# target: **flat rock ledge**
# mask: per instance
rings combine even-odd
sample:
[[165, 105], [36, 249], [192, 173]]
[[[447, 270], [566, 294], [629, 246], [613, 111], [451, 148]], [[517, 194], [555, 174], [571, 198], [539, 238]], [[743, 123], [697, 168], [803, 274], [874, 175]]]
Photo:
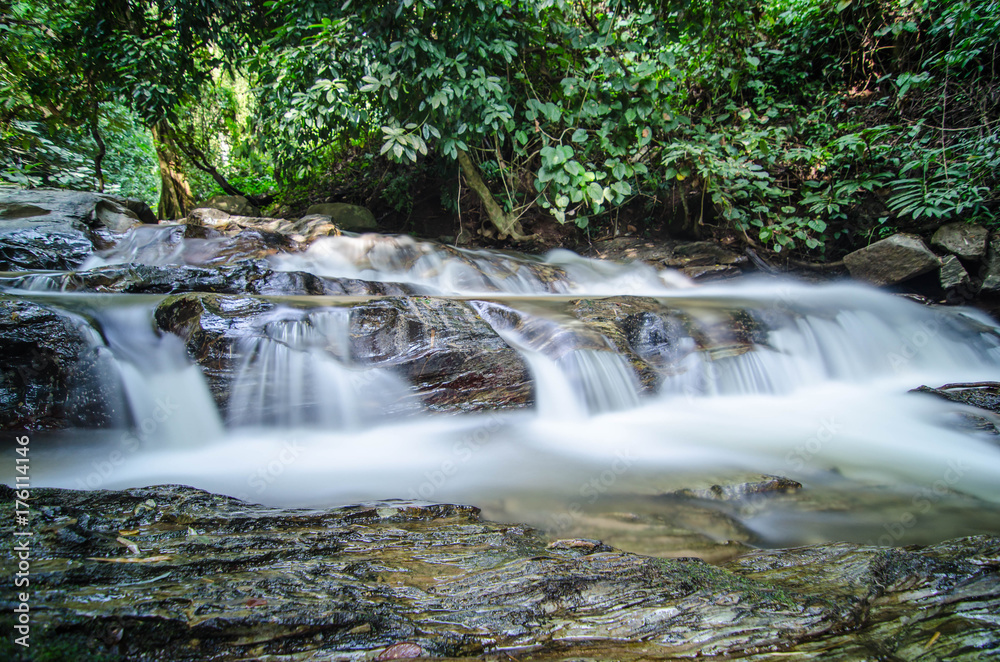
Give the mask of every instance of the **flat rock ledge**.
[[[924, 548], [881, 548], [842, 543], [783, 550], [756, 551], [717, 567], [692, 559], [658, 559], [622, 552], [594, 540], [547, 541], [522, 526], [483, 521], [473, 506], [386, 501], [322, 510], [274, 509], [177, 485], [118, 491], [33, 490], [30, 550], [31, 649], [20, 649], [8, 635], [0, 646], [2, 659], [147, 660], [383, 660], [409, 658], [505, 660], [597, 659], [602, 660], [685, 659], [697, 656], [747, 660], [794, 659], [984, 660], [1000, 654], [1000, 538], [979, 535]], [[13, 541], [14, 490], [0, 485], [3, 535]], [[15, 553], [3, 554], [2, 571], [9, 578], [18, 570]], [[12, 632], [15, 602], [3, 604], [4, 628]]]

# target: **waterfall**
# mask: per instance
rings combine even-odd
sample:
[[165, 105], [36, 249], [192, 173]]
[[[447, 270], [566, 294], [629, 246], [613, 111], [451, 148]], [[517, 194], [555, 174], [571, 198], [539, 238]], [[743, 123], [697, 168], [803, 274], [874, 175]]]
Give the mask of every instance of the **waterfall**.
[[[765, 473], [801, 481], [816, 498], [807, 506], [762, 506], [740, 521], [758, 531], [763, 541], [804, 542], [796, 527], [822, 532], [832, 512], [856, 525], [855, 539], [877, 538], [888, 512], [916, 512], [915, 499], [930, 495], [931, 506], [899, 544], [931, 538], [940, 526], [975, 533], [984, 513], [1000, 518], [1000, 450], [994, 436], [962, 425], [968, 408], [910, 390], [918, 386], [996, 380], [1000, 372], [1000, 333], [994, 320], [972, 309], [921, 305], [859, 284], [810, 285], [775, 278], [696, 286], [676, 273], [642, 264], [613, 264], [557, 250], [538, 258], [496, 251], [471, 251], [400, 237], [367, 235], [321, 238], [301, 252], [278, 252], [269, 258], [272, 268], [326, 277], [409, 283], [419, 296], [253, 296], [183, 295], [174, 335], [157, 330], [152, 313], [163, 297], [29, 291], [29, 286], [58, 281], [49, 274], [4, 275], [5, 297], [43, 302], [88, 329], [103, 386], [76, 395], [72, 406], [85, 407], [100, 392], [116, 413], [112, 428], [141, 431], [142, 447], [96, 485], [119, 487], [178, 481], [264, 503], [318, 506], [387, 496], [476, 503], [494, 515], [543, 524], [589, 508], [616, 511], [621, 496], [645, 499], [654, 516], [667, 494], [696, 480], [712, 481]], [[139, 231], [93, 263], [189, 264], [212, 246], [184, 237], [176, 225]], [[60, 459], [32, 464], [39, 484], [78, 487], [79, 471], [102, 446], [100, 436], [73, 429], [73, 449], [59, 448]], [[477, 347], [464, 346], [449, 324], [469, 324]], [[868, 494], [877, 505], [858, 505], [843, 495]], [[197, 345], [198, 333], [214, 334], [210, 343]], [[482, 411], [482, 401], [501, 403], [495, 410]], [[475, 372], [495, 369], [498, 379]]]
[[330, 430], [347, 430], [375, 424], [408, 409], [409, 390], [405, 383], [386, 370], [375, 368], [363, 369], [352, 362], [349, 330], [350, 310], [333, 308], [315, 310], [309, 313], [282, 307], [264, 325], [260, 334], [242, 340], [238, 351], [243, 360], [234, 380], [227, 416], [228, 423], [233, 426], [319, 427]]
[[176, 335], [156, 333], [152, 323], [153, 305], [141, 306], [116, 306], [96, 308], [95, 315], [117, 365], [131, 414], [131, 422], [142, 440], [148, 443], [189, 447], [217, 437], [222, 433], [222, 423], [201, 371], [187, 357], [183, 343]]
[[[1000, 367], [1000, 335], [990, 319], [978, 312], [960, 309], [926, 308], [854, 285], [839, 285], [811, 288], [800, 285], [781, 284], [779, 288], [742, 291], [741, 305], [765, 313], [771, 325], [762, 341], [742, 352], [716, 357], [710, 351], [688, 356], [684, 365], [666, 379], [662, 388], [665, 394], [685, 393], [691, 395], [774, 394], [787, 393], [826, 382], [866, 384], [878, 380], [889, 380], [899, 384], [955, 381], [958, 374], [971, 381], [995, 379]], [[697, 303], [687, 297], [675, 303], [690, 305]], [[780, 300], [773, 297], [778, 291], [784, 295]]]
[[[554, 419], [583, 417], [590, 414], [631, 408], [639, 404], [639, 387], [634, 373], [625, 358], [614, 352], [611, 343], [604, 337], [586, 333], [567, 321], [536, 316], [504, 306], [478, 301], [471, 304], [508, 344], [517, 349], [528, 365], [535, 383], [536, 408], [540, 416]], [[509, 312], [519, 318], [519, 325], [510, 324]]]

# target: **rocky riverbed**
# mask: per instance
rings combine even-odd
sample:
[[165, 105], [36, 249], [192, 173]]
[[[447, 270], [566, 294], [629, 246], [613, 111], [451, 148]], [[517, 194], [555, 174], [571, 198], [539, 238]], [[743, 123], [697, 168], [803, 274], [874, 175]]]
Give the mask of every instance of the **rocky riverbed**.
[[[997, 386], [1000, 340], [994, 321], [971, 310], [923, 306], [855, 285], [813, 287], [775, 279], [729, 288], [730, 278], [773, 269], [756, 255], [706, 242], [595, 241], [590, 260], [558, 250], [544, 258], [379, 235], [352, 235], [332, 214], [373, 222], [358, 208], [323, 208], [301, 219], [270, 219], [202, 209], [178, 223], [158, 224], [142, 203], [97, 194], [22, 191], [0, 200], [0, 428], [31, 435], [33, 484], [114, 489], [31, 488], [28, 559], [3, 555], [0, 570], [10, 578], [29, 560], [27, 598], [5, 593], [2, 619], [9, 633], [21, 602], [30, 606], [31, 651], [4, 640], [4, 659], [85, 660], [691, 659], [978, 660], [1000, 655], [1000, 510], [997, 506]], [[991, 291], [1000, 243], [981, 232], [965, 242], [950, 233], [932, 242], [943, 258], [910, 236], [875, 248], [843, 267], [883, 283], [964, 276], [932, 283], [938, 300]], [[14, 540], [14, 492], [0, 485], [0, 529]], [[288, 505], [355, 503], [355, 493], [412, 498], [301, 510]], [[882, 262], [906, 248], [910, 267], [890, 276]], [[266, 480], [266, 506], [247, 496], [256, 472]], [[293, 432], [302, 461], [278, 462]]]
[[[522, 526], [485, 521], [475, 507], [388, 500], [323, 510], [275, 509], [175, 485], [119, 491], [34, 490], [30, 542], [31, 659], [174, 660], [377, 660], [420, 658], [519, 660], [595, 659], [616, 660], [713, 658], [720, 659], [812, 659], [983, 660], [1000, 653], [1000, 538], [985, 536], [958, 539], [923, 548], [883, 548], [841, 543], [782, 550], [753, 551], [716, 567], [696, 559], [657, 559], [623, 552], [593, 539], [549, 540]], [[0, 487], [0, 515], [5, 539], [12, 540], [13, 492]], [[16, 572], [17, 560], [5, 554], [0, 569], [8, 578]], [[6, 637], [6, 660], [22, 655]], [[13, 601], [6, 602], [3, 619], [11, 621]]]

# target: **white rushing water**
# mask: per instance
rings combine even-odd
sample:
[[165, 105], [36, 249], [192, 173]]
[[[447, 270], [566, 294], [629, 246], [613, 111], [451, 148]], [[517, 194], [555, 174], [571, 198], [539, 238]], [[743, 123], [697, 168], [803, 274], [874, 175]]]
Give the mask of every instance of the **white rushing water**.
[[402, 379], [387, 370], [356, 366], [350, 357], [349, 309], [318, 309], [308, 314], [292, 309], [279, 309], [265, 326], [263, 335], [245, 339], [238, 351], [244, 358], [232, 386], [227, 419], [232, 426], [265, 426], [289, 429], [304, 426], [319, 427], [325, 430], [352, 430], [385, 421], [392, 414], [402, 413], [409, 389]]
[[[245, 341], [228, 411], [215, 413], [204, 381], [185, 357], [179, 339], [152, 334], [149, 307], [120, 303], [97, 312], [105, 340], [120, 364], [136, 420], [157, 420], [156, 402], [166, 399], [179, 404], [141, 445], [125, 444], [125, 432], [93, 433], [90, 440], [66, 439], [33, 467], [38, 484], [111, 488], [180, 482], [268, 504], [329, 505], [368, 499], [397, 497], [486, 504], [509, 514], [519, 496], [545, 492], [551, 517], [617, 494], [658, 495], [696, 477], [748, 472], [782, 475], [812, 486], [846, 482], [852, 489], [891, 489], [904, 496], [932, 491], [940, 503], [955, 496], [1000, 505], [1000, 447], [995, 436], [955, 426], [962, 408], [910, 388], [1000, 379], [1000, 336], [992, 320], [973, 310], [926, 307], [858, 284], [810, 285], [775, 279], [696, 287], [681, 277], [646, 266], [603, 263], [559, 251], [540, 259], [443, 249], [404, 238], [340, 237], [318, 241], [305, 253], [275, 257], [274, 267], [328, 276], [411, 283], [425, 294], [490, 298], [469, 304], [522, 356], [536, 385], [536, 406], [533, 410], [449, 415], [421, 413], [408, 386], [392, 371], [360, 368], [351, 357], [347, 314], [327, 306], [278, 308], [261, 334]], [[713, 334], [730, 309], [747, 309], [768, 323], [750, 351], [721, 341], [716, 349], [701, 351], [694, 333], [663, 324], [663, 340], [654, 334], [647, 350], [660, 373], [653, 392], [643, 392], [633, 367], [612, 345], [561, 313], [539, 314], [539, 304], [555, 310], [564, 298], [613, 295], [654, 296], [664, 312], [683, 311], [703, 334]], [[763, 515], [758, 529], [774, 539], [798, 539]], [[547, 516], [529, 507], [514, 514], [544, 523]], [[521, 316], [520, 327], [502, 321], [505, 310]]]

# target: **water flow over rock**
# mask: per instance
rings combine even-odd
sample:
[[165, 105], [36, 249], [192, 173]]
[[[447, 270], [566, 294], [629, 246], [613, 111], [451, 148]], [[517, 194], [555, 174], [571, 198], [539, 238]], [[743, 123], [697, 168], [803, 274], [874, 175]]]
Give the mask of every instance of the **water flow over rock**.
[[114, 306], [98, 308], [95, 313], [116, 363], [128, 402], [133, 424], [141, 434], [141, 438], [150, 445], [195, 446], [217, 438], [222, 434], [222, 424], [218, 411], [212, 401], [204, 378], [199, 368], [189, 360], [180, 339], [175, 335], [156, 332], [153, 325], [154, 300], [143, 306]]
[[[917, 495], [936, 486], [991, 502], [1000, 502], [1000, 453], [993, 438], [951, 425], [960, 405], [907, 392], [917, 385], [989, 380], [1000, 371], [1000, 337], [993, 321], [967, 310], [926, 307], [854, 284], [811, 286], [776, 280], [699, 287], [643, 265], [600, 262], [557, 251], [543, 258], [488, 251], [468, 251], [408, 238], [340, 236], [287, 244], [244, 229], [234, 237], [210, 237], [212, 229], [155, 228], [101, 258], [111, 263], [79, 273], [32, 275], [76, 294], [34, 294], [10, 289], [3, 300], [17, 307], [47, 296], [49, 313], [75, 310], [94, 292], [174, 292], [163, 300], [113, 294], [85, 318], [104, 335], [96, 347], [123, 375], [129, 410], [146, 419], [140, 378], [186, 375], [185, 369], [153, 365], [146, 353], [196, 363], [212, 393], [174, 384], [210, 410], [225, 412], [229, 430], [205, 426], [175, 436], [203, 440], [196, 449], [135, 454], [113, 477], [117, 487], [178, 480], [236, 494], [263, 486], [259, 499], [282, 504], [326, 503], [401, 495], [492, 504], [517, 519], [534, 509], [531, 492], [543, 484], [549, 509], [571, 514], [575, 503], [636, 493], [655, 498], [682, 472], [748, 471], [786, 476], [809, 488], [832, 481]], [[762, 540], [793, 541], [796, 536], [761, 516], [752, 518]], [[46, 471], [40, 463], [39, 480], [73, 486], [72, 469]], [[49, 382], [20, 382], [6, 401], [41, 393]], [[81, 425], [46, 413], [53, 427]], [[292, 428], [301, 433], [293, 453], [286, 448]], [[24, 287], [26, 274], [12, 274], [5, 282]], [[401, 403], [420, 412], [395, 419]], [[155, 304], [155, 333], [148, 324], [149, 306]], [[23, 365], [21, 354], [12, 351], [10, 365]]]
[[359, 366], [352, 357], [349, 308], [318, 309], [307, 313], [296, 309], [278, 308], [271, 312], [259, 335], [241, 339], [236, 349], [244, 360], [236, 373], [228, 406], [227, 422], [236, 426], [263, 425], [285, 427], [317, 426], [329, 430], [351, 429], [378, 423], [387, 417], [414, 408], [408, 385], [389, 371], [381, 368]]
[[542, 418], [571, 419], [594, 413], [632, 408], [639, 403], [639, 383], [628, 360], [617, 352], [609, 340], [595, 330], [565, 315], [545, 316], [534, 315], [495, 303], [474, 302], [473, 306], [507, 343], [519, 351], [530, 369], [536, 392], [536, 408]]

